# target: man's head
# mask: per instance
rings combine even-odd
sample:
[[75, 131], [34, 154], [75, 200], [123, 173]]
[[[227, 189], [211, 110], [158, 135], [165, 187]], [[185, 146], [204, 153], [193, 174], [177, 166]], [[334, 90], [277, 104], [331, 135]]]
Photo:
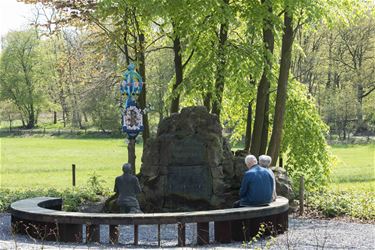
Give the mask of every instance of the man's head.
[[131, 173], [132, 169], [131, 164], [129, 163], [125, 163], [124, 165], [123, 163], [122, 169], [124, 173]]
[[250, 169], [250, 168], [258, 163], [256, 157], [253, 155], [247, 155], [245, 158], [245, 162], [246, 166]]
[[259, 157], [259, 164], [264, 167], [269, 168], [272, 161], [272, 158], [270, 156], [266, 155], [262, 155], [260, 156]]

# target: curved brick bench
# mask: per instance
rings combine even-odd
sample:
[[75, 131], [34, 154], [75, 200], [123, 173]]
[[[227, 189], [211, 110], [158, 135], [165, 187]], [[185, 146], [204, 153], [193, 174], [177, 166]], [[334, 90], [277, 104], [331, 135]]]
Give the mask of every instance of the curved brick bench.
[[260, 224], [265, 223], [273, 227], [266, 227], [266, 233], [279, 234], [287, 230], [288, 226], [288, 211], [289, 207], [287, 198], [279, 197], [268, 206], [234, 208], [215, 210], [188, 212], [164, 213], [132, 214], [121, 214], [68, 212], [60, 211], [62, 207], [62, 199], [49, 197], [39, 197], [17, 201], [11, 204], [11, 213], [12, 227], [14, 232], [28, 234], [33, 237], [38, 239], [68, 242], [83, 242], [83, 226], [86, 226], [86, 233], [85, 237], [87, 242], [99, 242], [100, 238], [100, 225], [109, 225], [109, 238], [111, 243], [117, 243], [119, 234], [119, 225], [134, 225], [134, 244], [138, 244], [138, 225], [158, 225], [158, 241], [160, 246], [160, 225], [167, 224], [178, 224], [178, 246], [185, 246], [185, 223], [197, 223], [197, 243], [201, 245], [209, 243], [209, 222], [214, 222], [214, 231], [215, 241], [222, 243], [227, 243], [232, 241], [241, 241], [251, 239], [259, 230]]

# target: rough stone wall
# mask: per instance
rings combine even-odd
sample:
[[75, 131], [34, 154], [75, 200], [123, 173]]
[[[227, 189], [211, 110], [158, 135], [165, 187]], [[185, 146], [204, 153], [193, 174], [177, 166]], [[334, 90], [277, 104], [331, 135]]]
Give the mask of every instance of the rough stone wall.
[[139, 198], [143, 209], [149, 211], [179, 211], [220, 208], [225, 206], [228, 198], [233, 180], [233, 156], [228, 145], [222, 136], [222, 128], [216, 115], [209, 114], [205, 107], [189, 107], [182, 109], [181, 113], [175, 114], [163, 120], [159, 125], [156, 138], [149, 140], [145, 146], [142, 161], [143, 162], [140, 175], [140, 181], [143, 188], [143, 195]]

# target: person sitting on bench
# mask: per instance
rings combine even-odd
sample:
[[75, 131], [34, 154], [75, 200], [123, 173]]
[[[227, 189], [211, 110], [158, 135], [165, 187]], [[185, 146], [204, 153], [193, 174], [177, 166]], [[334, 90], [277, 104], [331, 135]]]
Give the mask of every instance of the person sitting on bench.
[[233, 207], [250, 206], [255, 206], [266, 205], [272, 202], [272, 197], [274, 186], [273, 178], [268, 170], [264, 168], [257, 164], [258, 163], [256, 157], [253, 155], [248, 155], [245, 159], [245, 163], [248, 169], [245, 173], [242, 180], [240, 190], [240, 200], [234, 203]]

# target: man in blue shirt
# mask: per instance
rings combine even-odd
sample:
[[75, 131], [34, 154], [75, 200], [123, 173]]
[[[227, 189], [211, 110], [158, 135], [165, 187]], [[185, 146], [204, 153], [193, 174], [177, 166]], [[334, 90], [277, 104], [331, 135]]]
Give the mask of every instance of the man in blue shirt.
[[256, 157], [252, 155], [248, 155], [245, 159], [245, 163], [248, 169], [245, 173], [243, 177], [240, 189], [240, 198], [239, 202], [235, 203], [234, 206], [251, 206], [264, 205], [269, 204], [272, 200], [272, 195], [274, 187], [273, 179], [269, 171], [256, 163], [258, 163]]

